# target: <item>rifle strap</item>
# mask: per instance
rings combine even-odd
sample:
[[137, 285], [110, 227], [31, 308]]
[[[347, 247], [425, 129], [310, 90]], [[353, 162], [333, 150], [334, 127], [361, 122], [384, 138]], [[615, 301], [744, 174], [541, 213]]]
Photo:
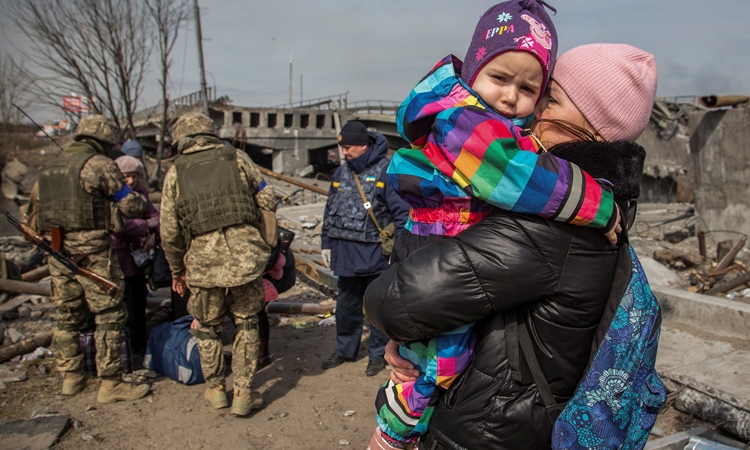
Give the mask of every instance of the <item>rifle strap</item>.
[[363, 205], [377, 228], [381, 236], [383, 235], [383, 230], [380, 226], [372, 210], [372, 205], [367, 199], [365, 194], [363, 190], [357, 174], [352, 169], [353, 176], [359, 192], [363, 202]]

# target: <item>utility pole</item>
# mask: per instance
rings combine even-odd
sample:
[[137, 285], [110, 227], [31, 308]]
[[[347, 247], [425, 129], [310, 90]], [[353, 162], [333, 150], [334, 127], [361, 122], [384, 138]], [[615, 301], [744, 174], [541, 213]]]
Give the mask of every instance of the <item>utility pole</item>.
[[[207, 86], [205, 76], [205, 72], [202, 47], [202, 38], [200, 20], [200, 13], [198, 4], [198, 0], [194, 0], [194, 13], [196, 26], [198, 49], [198, 57], [199, 61], [201, 93], [203, 114], [210, 117], [209, 112], [208, 105]], [[290, 56], [290, 67], [291, 65], [291, 54]]]
[[292, 97], [292, 54], [290, 50], [289, 67], [289, 98], [290, 108], [292, 105], [293, 100]]
[[304, 75], [300, 74], [300, 106], [302, 106], [303, 96], [303, 76]]

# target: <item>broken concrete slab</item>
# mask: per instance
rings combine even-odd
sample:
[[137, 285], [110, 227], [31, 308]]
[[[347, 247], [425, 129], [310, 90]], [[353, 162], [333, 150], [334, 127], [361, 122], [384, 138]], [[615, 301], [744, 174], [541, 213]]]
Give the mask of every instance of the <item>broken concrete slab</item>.
[[699, 294], [692, 293], [682, 290], [668, 287], [652, 285], [652, 290], [659, 300], [664, 320], [680, 323], [724, 337], [740, 339], [750, 341], [750, 305], [740, 302]]
[[20, 421], [0, 425], [0, 447], [6, 450], [44, 450], [53, 446], [65, 429], [69, 420], [69, 415], [57, 415], [53, 416], [41, 417], [35, 419]]
[[672, 287], [677, 286], [682, 283], [682, 279], [673, 271], [661, 263], [650, 257], [639, 255], [639, 259], [643, 267], [649, 281], [652, 286], [668, 286]]
[[281, 207], [277, 209], [276, 213], [279, 218], [296, 219], [302, 216], [319, 217], [321, 221], [322, 219], [325, 208], [326, 202], [319, 202], [311, 204], [286, 207]]
[[750, 341], [733, 340], [709, 335], [700, 329], [692, 330], [680, 324], [665, 322], [661, 335], [657, 357], [656, 368], [662, 377], [677, 384], [674, 390], [676, 398], [675, 407], [680, 410], [689, 414], [694, 414], [704, 420], [719, 424], [726, 430], [745, 439], [750, 438], [750, 373], [746, 370], [750, 357]]

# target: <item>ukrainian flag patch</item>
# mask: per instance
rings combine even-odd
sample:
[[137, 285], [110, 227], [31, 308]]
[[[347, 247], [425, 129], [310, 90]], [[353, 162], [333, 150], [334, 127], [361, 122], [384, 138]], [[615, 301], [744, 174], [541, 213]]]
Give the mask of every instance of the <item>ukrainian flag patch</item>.
[[367, 182], [375, 182], [377, 179], [377, 177], [375, 176], [367, 176], [365, 180]]

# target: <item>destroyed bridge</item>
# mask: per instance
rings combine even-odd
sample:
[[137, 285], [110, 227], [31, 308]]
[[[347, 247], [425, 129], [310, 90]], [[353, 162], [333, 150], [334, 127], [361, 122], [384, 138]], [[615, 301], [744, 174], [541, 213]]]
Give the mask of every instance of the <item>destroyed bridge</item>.
[[[399, 102], [372, 100], [349, 102], [346, 93], [271, 107], [245, 107], [226, 104], [209, 89], [209, 114], [216, 124], [220, 138], [230, 141], [236, 147], [247, 151], [256, 163], [277, 173], [291, 175], [303, 175], [321, 171], [331, 164], [337, 165], [340, 159], [337, 142], [338, 129], [349, 120], [358, 120], [388, 137], [390, 148], [400, 148], [406, 144], [396, 130], [395, 119]], [[162, 110], [161, 103], [136, 113], [134, 122], [138, 140], [146, 148], [156, 149]], [[172, 123], [182, 114], [202, 110], [200, 91], [170, 101], [168, 112], [168, 123]]]

